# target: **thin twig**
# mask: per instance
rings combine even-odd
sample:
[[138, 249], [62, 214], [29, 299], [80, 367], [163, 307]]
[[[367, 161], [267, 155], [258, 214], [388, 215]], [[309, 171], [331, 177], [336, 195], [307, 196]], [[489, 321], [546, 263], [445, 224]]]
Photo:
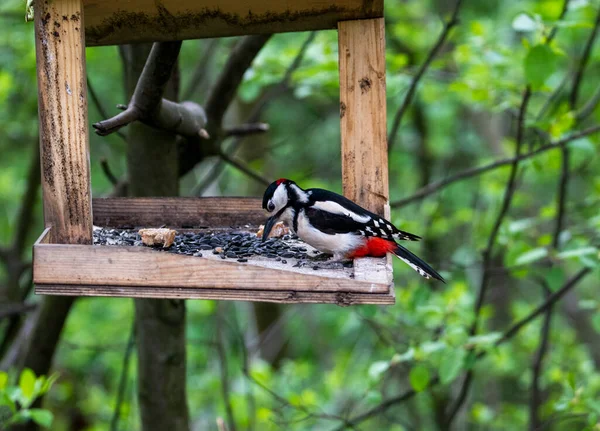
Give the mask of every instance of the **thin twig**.
[[219, 358], [219, 364], [221, 376], [220, 380], [221, 382], [221, 389], [227, 417], [228, 429], [230, 431], [235, 431], [236, 429], [235, 422], [229, 389], [228, 362], [224, 344], [223, 327], [222, 329], [224, 316], [223, 315], [222, 304], [218, 304], [217, 309], [217, 343], [216, 345]]
[[[569, 3], [570, 0], [564, 0], [562, 8], [559, 16], [557, 20], [557, 22], [559, 22], [563, 20], [566, 15], [568, 11]], [[555, 37], [559, 28], [559, 24], [555, 24], [552, 28], [547, 38], [546, 39], [546, 44], [550, 44]]]
[[580, 87], [582, 83], [584, 72], [588, 62], [600, 25], [600, 8], [599, 8], [592, 31], [586, 43], [581, 59], [578, 64], [575, 74], [571, 93], [570, 94], [570, 106], [573, 107], [577, 105]]
[[[270, 101], [286, 91], [289, 87], [289, 83], [295, 70], [300, 66], [305, 55], [306, 51], [316, 36], [316, 32], [311, 32], [301, 47], [296, 56], [285, 72], [280, 82], [262, 95], [258, 102], [255, 103], [245, 123], [254, 123], [258, 122], [263, 111]], [[192, 189], [192, 194], [199, 196], [217, 179], [224, 169], [225, 161], [221, 159], [214, 165], [209, 173]], [[221, 150], [233, 158], [243, 140], [245, 136], [240, 136], [235, 139], [229, 147], [227, 151]], [[208, 104], [207, 105], [207, 113], [209, 111]]]
[[135, 121], [141, 120], [143, 114], [133, 105], [127, 109], [110, 118], [93, 124], [94, 129], [99, 136], [106, 136], [113, 133]]
[[[240, 355], [242, 359], [242, 371], [245, 376], [249, 375], [250, 365], [250, 357], [245, 338], [244, 333], [238, 320], [237, 312], [233, 312], [232, 317], [233, 323], [232, 328], [239, 342]], [[247, 385], [244, 392], [246, 393], [247, 412], [248, 418], [247, 431], [254, 431], [256, 419], [256, 401], [254, 395], [254, 386], [245, 381]]]
[[248, 165], [241, 161], [231, 157], [222, 151], [219, 152], [219, 157], [227, 163], [229, 164], [252, 179], [263, 185], [268, 186], [271, 182], [270, 180], [262, 176], [256, 172], [251, 169]]
[[235, 95], [243, 79], [244, 75], [260, 51], [272, 35], [254, 35], [252, 36], [247, 36], [240, 40], [233, 49], [223, 69], [223, 72], [212, 87], [205, 104], [206, 113], [209, 119], [208, 123], [210, 128], [219, 128], [224, 115]]
[[[538, 411], [542, 402], [542, 396], [540, 386], [540, 378], [542, 371], [544, 357], [548, 348], [553, 307], [549, 306], [545, 312], [544, 319], [540, 336], [541, 337], [539, 346], [534, 358], [532, 366], [532, 373], [533, 375], [531, 387], [530, 408], [530, 420], [529, 427], [531, 431], [538, 430], [541, 423]], [[542, 286], [546, 301], [552, 293], [545, 280], [542, 280]]]
[[176, 70], [175, 66], [181, 47], [181, 40], [172, 42], [158, 42], [154, 43], [137, 83], [132, 97], [124, 111], [111, 118], [92, 124], [97, 134], [106, 136], [135, 121], [140, 121], [150, 126], [180, 135], [193, 142], [193, 145], [199, 145], [198, 140], [207, 121], [206, 113], [202, 107], [194, 102], [188, 101], [177, 103], [163, 98], [163, 94], [172, 74]]
[[0, 321], [6, 318], [15, 316], [35, 310], [37, 307], [37, 303], [19, 303], [17, 304], [5, 304], [0, 307]]
[[594, 93], [581, 109], [575, 114], [575, 118], [576, 122], [580, 122], [584, 120], [592, 114], [600, 102], [600, 85]]
[[[513, 325], [505, 332], [501, 338], [496, 341], [495, 346], [499, 346], [508, 340], [512, 338], [525, 326], [542, 314], [547, 311], [548, 308], [551, 307], [584, 278], [587, 274], [591, 272], [591, 268], [586, 267], [580, 270], [572, 277], [558, 290], [554, 292], [540, 305], [533, 311], [524, 318]], [[480, 352], [479, 358], [482, 354]]]
[[118, 186], [119, 182], [118, 178], [114, 175], [110, 167], [106, 158], [102, 158], [100, 161], [100, 164], [103, 172], [109, 181], [113, 186]]
[[[489, 284], [491, 274], [488, 268], [492, 260], [494, 248], [501, 225], [509, 210], [515, 190], [519, 160], [515, 160], [511, 165], [511, 169], [508, 181], [506, 185], [503, 199], [500, 211], [497, 216], [491, 232], [488, 238], [487, 246], [483, 253], [483, 273], [478, 294], [475, 302], [474, 311], [475, 316], [474, 321], [469, 331], [470, 335], [475, 335], [478, 330], [480, 313], [484, 303]], [[453, 420], [461, 409], [466, 399], [473, 377], [473, 369], [470, 369], [466, 374], [458, 395], [454, 403], [450, 406], [449, 411], [446, 417], [446, 425], [449, 430]], [[524, 139], [525, 120], [528, 104], [531, 94], [531, 90], [528, 85], [524, 92], [521, 103], [517, 123], [517, 130], [515, 154], [515, 159], [521, 155], [521, 150]]]
[[[87, 80], [87, 85], [88, 91], [93, 102], [98, 112], [102, 118], [110, 118], [106, 110], [101, 102], [99, 97], [88, 75]], [[116, 133], [123, 141], [127, 142], [127, 138], [121, 131], [117, 130]]]
[[388, 151], [392, 150], [401, 121], [413, 98], [418, 84], [425, 72], [444, 44], [448, 36], [451, 29], [459, 23], [458, 14], [463, 0], [456, 0], [456, 2], [451, 17], [444, 25], [444, 27], [435, 44], [429, 52], [427, 57], [423, 64], [420, 67], [411, 82], [405, 97], [394, 117], [393, 124], [388, 139]]
[[221, 40], [218, 38], [214, 38], [209, 41], [205, 50], [190, 80], [188, 87], [183, 93], [182, 100], [187, 100], [192, 98], [200, 85], [203, 83], [209, 69], [208, 65], [213, 57]]
[[453, 183], [479, 175], [496, 169], [502, 167], [531, 158], [548, 151], [560, 148], [570, 142], [595, 133], [600, 132], [600, 125], [595, 125], [548, 144], [528, 153], [515, 157], [499, 160], [486, 165], [462, 171], [452, 176], [432, 183], [420, 189], [411, 196], [392, 202], [390, 207], [397, 208], [418, 201], [445, 188]]
[[40, 154], [37, 148], [33, 148], [32, 159], [27, 176], [26, 189], [18, 211], [18, 215], [16, 221], [15, 234], [12, 245], [11, 252], [20, 258], [25, 248], [27, 237], [32, 227], [32, 221], [40, 185]]
[[250, 123], [224, 129], [224, 133], [225, 137], [238, 136], [245, 136], [267, 132], [269, 129], [269, 125], [266, 123]]
[[122, 404], [123, 404], [128, 377], [130, 359], [135, 345], [135, 322], [133, 322], [131, 326], [129, 337], [124, 353], [121, 372], [117, 392], [116, 402], [110, 426], [110, 431], [118, 431], [118, 425], [120, 418]]
[[[520, 330], [545, 312], [581, 281], [587, 274], [591, 272], [591, 268], [583, 268], [565, 283], [560, 289], [553, 293], [541, 304], [526, 316], [509, 327], [495, 343], [496, 348], [514, 337]], [[391, 407], [406, 401], [410, 399], [418, 393], [413, 388], [398, 396], [384, 401], [366, 412], [346, 421], [346, 423], [339, 426], [335, 431], [342, 431], [349, 426], [355, 426], [385, 411]], [[428, 384], [428, 389], [439, 383], [439, 376], [434, 376]], [[478, 361], [487, 354], [487, 351], [482, 351], [475, 357]]]

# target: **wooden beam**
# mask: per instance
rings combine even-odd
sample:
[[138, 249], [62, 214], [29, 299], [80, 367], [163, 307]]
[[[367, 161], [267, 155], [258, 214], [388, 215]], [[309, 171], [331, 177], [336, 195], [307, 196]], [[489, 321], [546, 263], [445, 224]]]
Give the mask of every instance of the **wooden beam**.
[[207, 197], [203, 198], [93, 198], [93, 213], [95, 225], [105, 227], [156, 227], [164, 225], [175, 228], [223, 227], [252, 225], [256, 226], [266, 221], [267, 215], [262, 208], [262, 199], [258, 198], [232, 197]]
[[37, 61], [39, 122], [40, 126], [40, 144], [45, 225], [52, 226], [51, 242], [87, 244], [92, 242], [92, 223], [88, 133], [87, 96], [82, 4], [81, 0], [36, 1], [35, 8], [35, 37]]
[[52, 285], [36, 284], [35, 289], [36, 294], [52, 295], [122, 297], [188, 299], [227, 300], [267, 302], [291, 304], [306, 303], [327, 303], [345, 306], [364, 304], [389, 305], [396, 303], [393, 288], [390, 293], [378, 294], [347, 292], [309, 292], [289, 290], [277, 291], [245, 290], [214, 289], [206, 288], [200, 289], [178, 288], [115, 286]]
[[377, 214], [384, 215], [389, 196], [386, 127], [385, 37], [384, 18], [350, 21], [342, 21], [338, 25], [340, 88], [340, 103], [343, 191], [345, 196]]
[[274, 269], [261, 266], [206, 258], [197, 258], [156, 251], [140, 247], [66, 245], [52, 244], [37, 244], [34, 249], [33, 271], [35, 284], [69, 284], [145, 287], [233, 289], [264, 290], [284, 290], [322, 292], [344, 292], [389, 293], [390, 288], [389, 284], [366, 281], [357, 281], [349, 277], [327, 277], [305, 274], [290, 270]]
[[338, 21], [379, 17], [383, 17], [383, 0], [287, 0], [279, 1], [245, 0], [84, 0], [86, 20], [86, 41], [88, 46], [109, 45], [143, 42], [176, 40], [243, 35], [248, 34], [260, 34], [327, 29], [334, 29]]

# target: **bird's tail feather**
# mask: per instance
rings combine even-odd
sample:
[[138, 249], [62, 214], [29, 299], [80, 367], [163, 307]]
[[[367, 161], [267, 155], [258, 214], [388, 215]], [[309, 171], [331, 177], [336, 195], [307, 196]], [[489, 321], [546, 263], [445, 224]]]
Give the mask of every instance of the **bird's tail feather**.
[[420, 258], [402, 246], [396, 243], [396, 248], [392, 252], [399, 258], [406, 263], [422, 276], [428, 279], [433, 278], [441, 281], [445, 283], [445, 281], [441, 275], [437, 272], [428, 264]]

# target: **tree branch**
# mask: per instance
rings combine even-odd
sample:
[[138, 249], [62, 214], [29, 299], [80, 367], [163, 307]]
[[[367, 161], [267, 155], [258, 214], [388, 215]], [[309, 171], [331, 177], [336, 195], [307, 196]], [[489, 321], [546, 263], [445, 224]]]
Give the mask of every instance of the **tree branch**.
[[580, 110], [576, 112], [575, 117], [576, 122], [580, 122], [584, 120], [592, 114], [600, 102], [600, 85], [594, 93], [590, 98]]
[[190, 100], [204, 80], [208, 71], [208, 65], [217, 49], [221, 39], [215, 38], [209, 41], [205, 51], [202, 56], [191, 78], [187, 89], [183, 93], [183, 100]]
[[443, 189], [452, 184], [496, 169], [502, 167], [531, 158], [548, 151], [560, 148], [570, 142], [595, 133], [600, 132], [600, 125], [596, 125], [577, 132], [548, 144], [528, 153], [515, 157], [499, 160], [486, 165], [465, 170], [452, 176], [432, 183], [420, 189], [411, 196], [392, 202], [390, 207], [394, 208], [401, 207], [420, 200]]
[[224, 161], [254, 180], [263, 185], [268, 186], [272, 181], [262, 176], [256, 172], [251, 169], [248, 165], [241, 161], [235, 159], [231, 157], [222, 151], [219, 151], [219, 157]]
[[18, 212], [16, 228], [15, 229], [15, 236], [12, 245], [12, 252], [20, 258], [24, 250], [28, 234], [32, 226], [32, 221], [40, 185], [40, 155], [38, 149], [33, 148], [32, 158], [27, 177], [26, 189]]
[[211, 127], [220, 127], [225, 112], [231, 103], [236, 93], [246, 71], [251, 65], [255, 58], [266, 43], [270, 39], [271, 35], [255, 35], [244, 37], [234, 48], [224, 68], [223, 72], [212, 89], [205, 105], [207, 114]]
[[110, 431], [118, 431], [118, 424], [120, 419], [121, 411], [126, 389], [129, 369], [129, 364], [135, 343], [135, 319], [131, 327], [128, 341], [124, 353], [120, 378], [118, 387], [115, 407], [111, 421], [110, 427]]
[[584, 72], [588, 62], [600, 25], [600, 8], [597, 13], [595, 22], [591, 33], [587, 41], [580, 61], [577, 68], [574, 79], [569, 101], [571, 107], [576, 107], [579, 94], [580, 87], [582, 83]]
[[219, 358], [219, 363], [221, 375], [221, 389], [227, 417], [228, 431], [235, 431], [236, 429], [234, 415], [230, 397], [229, 388], [228, 365], [223, 336], [223, 321], [224, 317], [222, 311], [222, 303], [217, 305], [217, 341], [216, 345]]
[[[308, 48], [316, 36], [316, 32], [311, 32], [301, 47], [296, 56], [285, 72], [280, 82], [263, 94], [259, 100], [253, 107], [247, 119], [246, 123], [254, 123], [258, 121], [263, 111], [269, 102], [276, 97], [285, 92], [288, 87], [294, 72], [300, 65]], [[205, 176], [203, 180], [192, 190], [192, 194], [197, 195], [201, 195], [212, 182], [220, 175], [224, 168], [224, 161], [221, 160], [214, 166], [209, 174]], [[236, 138], [229, 148], [227, 152], [232, 158], [235, 154], [244, 137], [242, 136]], [[191, 161], [197, 159], [190, 157]]]
[[0, 307], [0, 321], [6, 318], [12, 317], [37, 309], [37, 303], [18, 303], [16, 304], [5, 304]]
[[[108, 118], [108, 114], [101, 102], [99, 97], [95, 90], [95, 89], [88, 75], [87, 80], [87, 86], [89, 94], [101, 117], [102, 118]], [[117, 130], [116, 133], [120, 138], [126, 142], [126, 136], [121, 132]]]
[[[524, 327], [534, 320], [540, 315], [544, 313], [565, 295], [569, 291], [579, 283], [587, 274], [591, 272], [591, 268], [583, 268], [567, 281], [560, 289], [553, 293], [541, 304], [537, 307], [525, 317], [511, 325], [495, 343], [496, 348], [511, 339]], [[384, 401], [375, 407], [360, 415], [348, 420], [334, 431], [342, 431], [351, 426], [355, 426], [379, 414], [384, 412], [391, 407], [406, 401], [410, 399], [418, 393], [413, 388], [402, 394]], [[439, 376], [435, 376], [430, 381], [427, 388], [431, 388], [439, 383]], [[487, 351], [482, 351], [475, 358], [479, 360], [486, 356]]]
[[[559, 16], [557, 20], [558, 21], [562, 21], [566, 15], [568, 11], [569, 3], [570, 0], [564, 0], [562, 8]], [[546, 44], [549, 44], [555, 37], [560, 26], [556, 25], [555, 24], [552, 28], [550, 33], [546, 39]]]
[[[532, 379], [530, 403], [530, 422], [529, 427], [531, 431], [540, 429], [541, 422], [538, 411], [542, 402], [542, 396], [540, 388], [540, 378], [543, 367], [543, 363], [544, 357], [548, 348], [553, 308], [551, 304], [545, 312], [544, 320], [541, 332], [541, 340], [533, 361], [532, 368], [533, 379]], [[542, 280], [543, 291], [547, 301], [552, 292], [544, 279]]]
[[[489, 284], [491, 273], [489, 268], [491, 263], [493, 250], [500, 227], [510, 207], [515, 190], [518, 167], [519, 162], [518, 158], [521, 154], [521, 150], [524, 139], [525, 118], [526, 116], [528, 103], [531, 95], [531, 88], [527, 86], [523, 95], [519, 111], [517, 122], [517, 130], [515, 154], [515, 160], [511, 165], [511, 169], [508, 181], [505, 190], [501, 208], [488, 239], [487, 246], [483, 253], [483, 273], [481, 282], [474, 309], [475, 319], [469, 331], [470, 335], [475, 335], [478, 330], [480, 313], [484, 302]], [[446, 420], [446, 425], [449, 429], [457, 414], [461, 409], [466, 399], [473, 377], [473, 369], [470, 369], [467, 373], [455, 402], [450, 408]]]
[[[203, 150], [195, 140], [182, 141], [179, 146], [180, 153], [179, 162], [180, 169], [179, 176], [183, 176], [189, 172], [201, 161], [216, 148], [220, 148], [223, 139], [222, 124], [223, 115], [236, 94], [245, 73], [251, 65], [254, 59], [269, 39], [269, 34], [259, 36], [248, 36], [242, 39], [234, 48], [206, 103], [206, 111], [211, 139], [207, 144], [208, 151]], [[220, 160], [212, 171], [217, 177], [224, 166]], [[206, 183], [202, 186], [197, 185], [191, 193], [196, 194], [198, 190], [202, 190], [210, 183]], [[219, 96], [219, 91], [223, 91], [223, 97]], [[212, 178], [212, 174], [204, 178]]]
[[269, 125], [265, 123], [248, 123], [237, 126], [224, 129], [224, 133], [225, 137], [238, 136], [245, 136], [267, 132], [269, 129]]
[[459, 23], [458, 14], [463, 0], [456, 0], [456, 2], [450, 19], [446, 22], [442, 31], [433, 47], [430, 51], [426, 59], [412, 79], [406, 95], [394, 117], [391, 131], [388, 138], [388, 151], [391, 151], [395, 142], [396, 136], [403, 117], [411, 102], [416, 91], [417, 86], [425, 72], [444, 44], [448, 36], [451, 29]]
[[112, 185], [116, 187], [119, 183], [119, 182], [118, 178], [114, 175], [110, 167], [106, 158], [101, 158], [100, 163], [102, 170], [104, 174]]
[[154, 44], [139, 78], [130, 102], [124, 111], [109, 119], [93, 124], [97, 134], [104, 136], [113, 133], [134, 121], [140, 121], [149, 126], [178, 134], [190, 139], [197, 143], [199, 137], [203, 137], [203, 129], [207, 122], [206, 115], [202, 107], [195, 103], [188, 101], [177, 103], [162, 98], [167, 83], [174, 69], [181, 46], [181, 41], [175, 42], [158, 42]]

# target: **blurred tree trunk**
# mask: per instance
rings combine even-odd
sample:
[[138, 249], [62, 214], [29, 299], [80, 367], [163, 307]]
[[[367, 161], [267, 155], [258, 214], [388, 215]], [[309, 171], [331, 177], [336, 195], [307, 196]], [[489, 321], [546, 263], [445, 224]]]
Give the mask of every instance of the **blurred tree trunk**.
[[[146, 431], [171, 431], [190, 430], [186, 392], [185, 301], [173, 300], [135, 299], [137, 345], [138, 349], [138, 392], [142, 429]], [[129, 192], [131, 196], [145, 197], [152, 196], [178, 196], [178, 155], [175, 135], [149, 127], [138, 121], [129, 126], [128, 135], [127, 162], [129, 178]], [[125, 80], [127, 87], [128, 98], [132, 95], [138, 78], [143, 68], [151, 47], [150, 45], [131, 45], [122, 48], [125, 65]], [[164, 97], [171, 100], [177, 100], [178, 77], [176, 69], [167, 87]]]

